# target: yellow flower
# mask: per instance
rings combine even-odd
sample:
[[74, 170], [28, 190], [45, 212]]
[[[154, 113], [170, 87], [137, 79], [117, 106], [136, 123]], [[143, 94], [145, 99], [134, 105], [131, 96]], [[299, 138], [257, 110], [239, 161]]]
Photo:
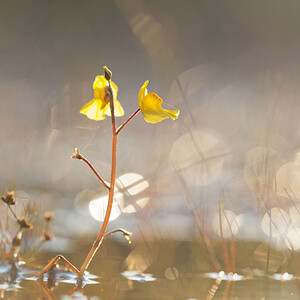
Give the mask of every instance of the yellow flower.
[[[107, 92], [108, 82], [104, 76], [96, 76], [95, 80], [93, 84], [94, 94], [94, 99], [93, 99], [81, 108], [80, 113], [84, 114], [89, 118], [93, 120], [104, 120], [106, 115], [111, 116], [110, 104], [109, 97], [106, 97]], [[114, 113], [116, 117], [124, 116], [124, 111], [121, 105], [117, 99], [117, 95], [118, 89], [117, 85], [111, 81], [111, 87], [113, 92], [114, 104]]]
[[163, 101], [158, 95], [154, 93], [149, 93], [148, 95], [147, 86], [149, 82], [148, 79], [143, 85], [140, 90], [138, 96], [138, 104], [146, 122], [151, 123], [157, 123], [167, 118], [169, 118], [173, 120], [177, 119], [178, 116], [180, 111], [178, 109], [177, 111], [167, 110], [161, 107]]

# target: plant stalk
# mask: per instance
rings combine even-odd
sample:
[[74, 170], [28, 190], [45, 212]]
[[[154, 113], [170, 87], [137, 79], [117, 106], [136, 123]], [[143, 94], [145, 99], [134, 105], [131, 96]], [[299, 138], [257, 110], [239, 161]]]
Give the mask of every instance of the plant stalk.
[[109, 81], [109, 87], [107, 96], [109, 97], [110, 103], [111, 112], [112, 130], [112, 151], [111, 172], [111, 176], [108, 203], [103, 223], [99, 234], [94, 242], [92, 247], [80, 269], [78, 276], [77, 281], [78, 286], [82, 286], [83, 276], [85, 271], [88, 267], [91, 261], [98, 249], [101, 244], [107, 228], [109, 221], [113, 204], [114, 190], [116, 175], [116, 164], [117, 142], [117, 138], [118, 136], [116, 132], [115, 116], [114, 111], [114, 103], [113, 99], [112, 90]]
[[140, 109], [140, 108], [136, 110], [123, 124], [117, 129], [116, 134], [118, 135], [120, 132], [129, 122], [130, 121], [139, 113]]
[[82, 156], [81, 160], [85, 162], [90, 168], [99, 180], [103, 185], [103, 186], [109, 190], [110, 188], [105, 182], [102, 178], [94, 168], [90, 162], [84, 157]]

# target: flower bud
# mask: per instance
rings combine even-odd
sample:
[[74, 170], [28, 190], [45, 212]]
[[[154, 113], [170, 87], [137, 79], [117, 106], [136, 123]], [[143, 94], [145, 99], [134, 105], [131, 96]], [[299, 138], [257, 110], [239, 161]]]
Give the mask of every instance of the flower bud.
[[124, 237], [128, 243], [129, 244], [131, 244], [131, 238], [130, 238], [132, 235], [132, 233], [125, 230], [122, 231]]
[[109, 81], [110, 79], [111, 81], [112, 73], [105, 65], [103, 68], [104, 69], [104, 73], [105, 79]]

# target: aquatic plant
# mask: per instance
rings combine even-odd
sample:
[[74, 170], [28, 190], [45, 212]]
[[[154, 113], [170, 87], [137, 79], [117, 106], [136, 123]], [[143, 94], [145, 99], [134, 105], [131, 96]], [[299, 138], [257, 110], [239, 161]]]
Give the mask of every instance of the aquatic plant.
[[104, 75], [96, 76], [93, 84], [94, 94], [94, 98], [81, 108], [80, 113], [84, 114], [90, 119], [97, 121], [104, 120], [106, 116], [110, 116], [112, 125], [112, 149], [111, 172], [110, 183], [107, 184], [87, 159], [76, 149], [72, 158], [80, 160], [87, 164], [102, 184], [108, 191], [108, 202], [104, 219], [99, 233], [81, 267], [78, 269], [65, 258], [61, 254], [54, 257], [42, 270], [39, 275], [40, 280], [43, 281], [43, 275], [48, 271], [60, 260], [72, 271], [77, 275], [77, 286], [74, 291], [82, 287], [85, 272], [101, 244], [104, 239], [114, 233], [121, 232], [130, 244], [130, 239], [131, 233], [123, 229], [117, 229], [110, 232], [106, 232], [109, 221], [113, 203], [116, 177], [116, 164], [117, 144], [118, 136], [125, 126], [141, 111], [146, 122], [151, 123], [157, 123], [167, 118], [174, 120], [179, 116], [179, 110], [174, 111], [161, 108], [163, 101], [156, 93], [148, 93], [147, 89], [148, 81], [145, 82], [140, 89], [138, 96], [138, 109], [117, 129], [115, 117], [120, 117], [124, 115], [124, 111], [120, 103], [117, 99], [118, 87], [111, 79], [113, 73], [104, 65]]

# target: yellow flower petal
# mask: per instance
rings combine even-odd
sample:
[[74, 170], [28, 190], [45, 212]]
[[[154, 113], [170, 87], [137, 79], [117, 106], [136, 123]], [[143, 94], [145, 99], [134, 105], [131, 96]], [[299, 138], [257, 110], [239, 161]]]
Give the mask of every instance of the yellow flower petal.
[[[105, 97], [107, 93], [108, 82], [104, 76], [96, 76], [93, 84], [94, 94], [94, 99], [89, 102], [81, 108], [80, 113], [84, 114], [89, 118], [93, 120], [101, 120], [105, 119], [105, 115], [111, 116], [109, 97]], [[117, 99], [118, 87], [114, 82], [110, 81], [113, 93], [115, 113], [116, 118], [124, 115], [124, 111], [121, 105]]]
[[[99, 93], [99, 96], [95, 97], [96, 98], [104, 99], [104, 97], [106, 93], [106, 87], [108, 87], [108, 83], [104, 76], [102, 75], [100, 76], [96, 76], [96, 77], [93, 84], [93, 89]], [[117, 99], [118, 88], [116, 84], [112, 81], [111, 82], [111, 86], [113, 91], [113, 95], [114, 99]]]
[[85, 115], [89, 118], [93, 120], [101, 120], [105, 119], [104, 112], [105, 102], [100, 99], [93, 99], [82, 107], [80, 111], [80, 113]]
[[[114, 100], [114, 113], [116, 117], [120, 117], [124, 115], [124, 111], [119, 101], [118, 100]], [[108, 102], [104, 108], [103, 111], [104, 109], [104, 114], [108, 116], [111, 116], [110, 103]]]
[[147, 90], [147, 86], [149, 82], [148, 80], [147, 80], [140, 89], [138, 96], [138, 104], [141, 110], [144, 110], [142, 109], [143, 105], [143, 102], [144, 98], [148, 92]]
[[93, 84], [94, 93], [94, 97], [98, 99], [104, 99], [106, 93], [107, 81], [104, 76], [96, 76], [96, 77]]
[[120, 117], [124, 115], [124, 110], [121, 105], [119, 101], [118, 100], [114, 100], [114, 112], [116, 117]]
[[118, 88], [116, 84], [112, 81], [111, 82], [111, 87], [113, 91], [113, 95], [114, 99], [117, 99]]
[[167, 110], [161, 107], [163, 100], [156, 94], [155, 93], [151, 93], [147, 94], [147, 89], [148, 81], [146, 81], [141, 88], [139, 92], [138, 99], [138, 103], [142, 113], [146, 122], [151, 123], [157, 123], [167, 118], [169, 118], [173, 120], [177, 119], [178, 116], [180, 111], [178, 109], [177, 111]]

